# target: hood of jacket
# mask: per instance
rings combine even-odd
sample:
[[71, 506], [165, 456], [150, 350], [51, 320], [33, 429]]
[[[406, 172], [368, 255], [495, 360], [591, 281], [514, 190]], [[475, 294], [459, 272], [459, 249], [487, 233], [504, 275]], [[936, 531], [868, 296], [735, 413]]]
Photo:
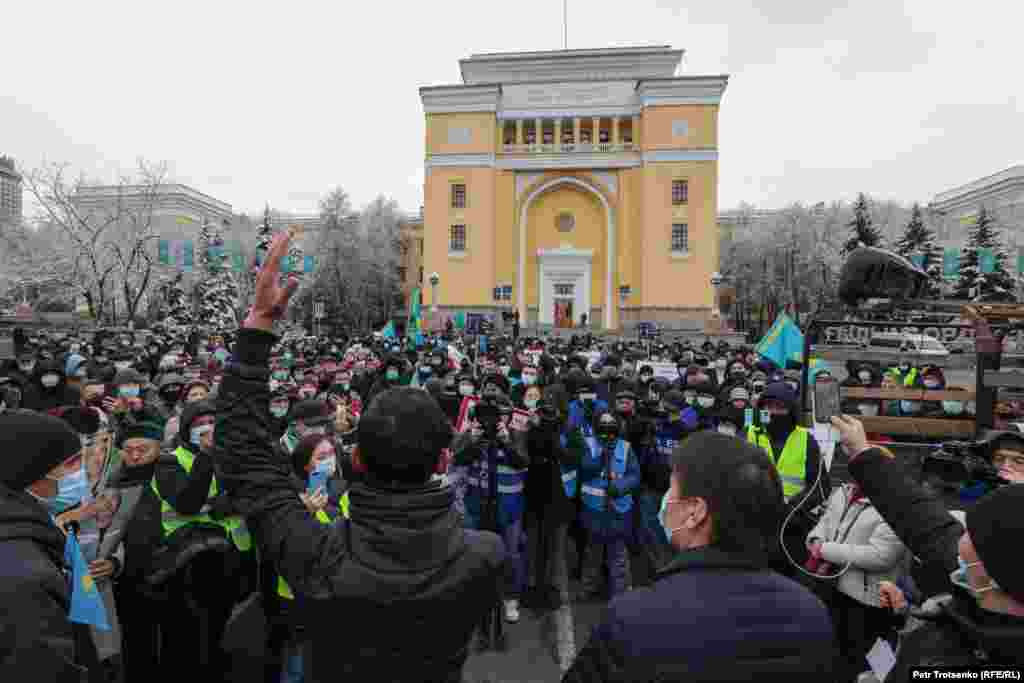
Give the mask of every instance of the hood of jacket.
[[443, 487], [437, 482], [416, 486], [385, 484], [370, 480], [353, 484], [349, 490], [352, 542], [352, 548], [360, 563], [381, 573], [424, 572], [443, 570], [465, 543], [462, 529], [453, 510], [454, 492], [451, 487]]
[[52, 521], [49, 514], [39, 502], [26, 492], [13, 490], [0, 484], [0, 543], [16, 540], [27, 540], [35, 543], [59, 566], [63, 565], [65, 537]]

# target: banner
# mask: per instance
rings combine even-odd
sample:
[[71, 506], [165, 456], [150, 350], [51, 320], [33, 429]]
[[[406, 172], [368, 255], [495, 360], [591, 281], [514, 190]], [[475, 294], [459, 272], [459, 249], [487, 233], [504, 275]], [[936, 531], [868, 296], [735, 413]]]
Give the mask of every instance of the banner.
[[953, 278], [957, 277], [959, 268], [959, 253], [957, 249], [949, 248], [945, 248], [943, 254], [943, 276], [947, 278]]
[[190, 224], [194, 223], [193, 219], [187, 216], [177, 216], [176, 219], [176, 223], [182, 225]]
[[304, 273], [310, 273], [314, 272], [315, 268], [315, 257], [311, 255], [305, 255], [304, 258]]
[[193, 265], [193, 248], [191, 240], [174, 240], [160, 239], [158, 242], [158, 260], [161, 265], [175, 266], [190, 273]]
[[979, 248], [978, 252], [979, 268], [981, 273], [993, 273], [995, 269], [995, 256], [993, 248]]

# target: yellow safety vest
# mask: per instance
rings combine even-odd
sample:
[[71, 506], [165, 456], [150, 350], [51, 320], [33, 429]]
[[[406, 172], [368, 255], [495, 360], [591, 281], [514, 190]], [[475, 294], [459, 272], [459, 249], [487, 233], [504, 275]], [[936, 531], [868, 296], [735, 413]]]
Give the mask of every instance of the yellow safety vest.
[[796, 425], [787, 439], [780, 457], [776, 459], [771, 444], [770, 439], [766, 432], [754, 426], [750, 426], [747, 433], [749, 442], [764, 448], [775, 465], [783, 485], [784, 497], [787, 501], [801, 492], [806, 484], [806, 470], [808, 435], [808, 429]]
[[[284, 578], [279, 575], [277, 583], [277, 593], [279, 597], [290, 600], [294, 600], [294, 595]], [[349, 519], [349, 497], [347, 491], [341, 498], [339, 502], [339, 510], [341, 514], [345, 519]], [[318, 510], [315, 516], [318, 521], [324, 525], [330, 525], [331, 521], [328, 515], [322, 510]]]
[[[243, 519], [236, 516], [215, 520], [209, 516], [210, 504], [205, 504], [197, 515], [187, 515], [179, 513], [166, 501], [162, 498], [155, 477], [151, 482], [151, 487], [161, 501], [161, 518], [164, 536], [168, 536], [181, 527], [191, 524], [201, 523], [222, 526], [238, 550], [244, 552], [249, 550], [252, 546], [251, 538]], [[175, 455], [179, 464], [184, 468], [187, 473], [191, 472], [195, 456], [192, 452], [180, 446], [175, 449]], [[214, 498], [218, 493], [216, 478], [212, 476], [207, 500]]]

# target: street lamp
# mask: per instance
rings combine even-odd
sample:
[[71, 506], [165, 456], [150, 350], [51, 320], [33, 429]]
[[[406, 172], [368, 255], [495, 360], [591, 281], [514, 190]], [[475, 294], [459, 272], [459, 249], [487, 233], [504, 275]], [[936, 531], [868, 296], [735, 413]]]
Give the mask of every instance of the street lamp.
[[428, 278], [432, 288], [432, 314], [436, 315], [438, 310], [437, 287], [440, 282], [440, 275], [436, 272], [432, 272]]
[[714, 303], [712, 313], [712, 317], [716, 319], [720, 318], [719, 291], [719, 286], [723, 283], [724, 279], [720, 272], [716, 271], [712, 275], [710, 279], [710, 283], [714, 289]]

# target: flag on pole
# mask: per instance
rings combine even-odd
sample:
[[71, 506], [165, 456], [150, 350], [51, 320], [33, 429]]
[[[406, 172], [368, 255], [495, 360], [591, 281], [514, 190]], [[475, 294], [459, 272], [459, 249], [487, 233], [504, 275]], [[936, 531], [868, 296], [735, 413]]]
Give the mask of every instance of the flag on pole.
[[392, 340], [396, 338], [396, 335], [393, 322], [389, 321], [382, 331], [382, 336], [386, 339]]
[[315, 268], [315, 257], [311, 255], [305, 255], [304, 258], [304, 269], [303, 269], [305, 273], [310, 273], [314, 272]]
[[802, 362], [803, 346], [803, 334], [793, 321], [786, 314], [780, 314], [768, 332], [757, 345], [756, 352], [763, 357], [772, 361], [782, 369], [786, 368], [787, 361], [792, 360], [798, 362]]
[[194, 222], [192, 218], [187, 216], [180, 216], [176, 217], [176, 224], [191, 224]]
[[194, 261], [194, 249], [192, 240], [185, 240], [182, 244], [182, 256], [180, 261], [182, 268], [185, 272], [192, 272]]
[[71, 622], [94, 626], [102, 630], [111, 630], [102, 598], [90, 573], [75, 533], [68, 532], [65, 548], [65, 562], [71, 569], [72, 592], [69, 618]]
[[243, 272], [245, 268], [242, 245], [240, 241], [235, 240], [229, 243], [229, 253], [231, 257], [232, 267], [235, 272]]

